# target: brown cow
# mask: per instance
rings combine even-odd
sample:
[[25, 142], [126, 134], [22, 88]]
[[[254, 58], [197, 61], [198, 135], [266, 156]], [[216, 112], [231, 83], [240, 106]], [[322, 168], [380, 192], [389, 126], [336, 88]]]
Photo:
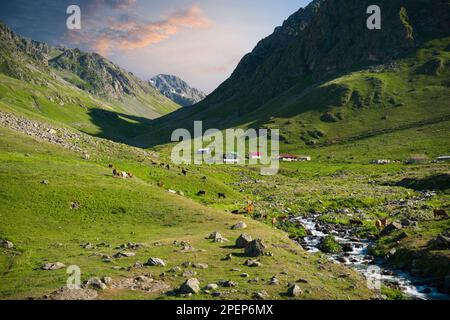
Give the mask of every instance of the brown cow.
[[272, 226], [276, 226], [274, 225], [278, 222], [277, 221], [276, 217], [273, 217], [272, 220]]
[[132, 172], [129, 172], [127, 173], [129, 178], [133, 178], [134, 176]]
[[446, 211], [442, 209], [434, 209], [433, 213], [435, 218], [448, 218], [448, 215]]
[[253, 213], [254, 211], [254, 206], [252, 201], [248, 201], [248, 204], [246, 208], [246, 212], [249, 214]]
[[378, 228], [376, 229], [380, 229], [380, 230], [386, 227], [388, 223], [387, 219], [385, 217], [384, 219], [380, 219], [375, 221], [375, 226]]

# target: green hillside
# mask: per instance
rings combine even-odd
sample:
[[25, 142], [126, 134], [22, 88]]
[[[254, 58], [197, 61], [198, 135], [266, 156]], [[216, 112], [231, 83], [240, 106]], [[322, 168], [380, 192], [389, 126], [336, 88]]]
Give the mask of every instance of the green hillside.
[[[22, 38], [0, 23], [0, 108], [33, 117], [49, 119], [90, 134], [119, 141], [123, 141], [147, 130], [150, 120], [173, 111], [179, 107], [145, 82], [96, 54], [90, 54], [75, 50], [51, 48], [44, 44]], [[60, 63], [61, 55], [74, 53], [78, 54], [71, 60], [65, 58], [66, 64]], [[70, 62], [70, 67], [66, 66]]]

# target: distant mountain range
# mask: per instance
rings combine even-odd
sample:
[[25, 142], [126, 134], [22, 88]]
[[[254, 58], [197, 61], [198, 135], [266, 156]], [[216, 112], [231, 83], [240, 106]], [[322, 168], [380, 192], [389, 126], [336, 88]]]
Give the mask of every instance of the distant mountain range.
[[[52, 47], [46, 44], [23, 38], [11, 30], [4, 24], [0, 22], [0, 108], [13, 108], [18, 112], [44, 117], [63, 122], [83, 131], [122, 141], [139, 133], [146, 128], [150, 120], [174, 111], [180, 107], [162, 94], [147, 82], [126, 71], [97, 53], [90, 53], [79, 50], [60, 47]], [[134, 124], [138, 121], [139, 125]]]
[[197, 89], [191, 87], [184, 81], [178, 77], [173, 75], [160, 74], [149, 80], [150, 84], [160, 91], [165, 96], [181, 106], [190, 106], [199, 102], [203, 100], [207, 96], [203, 92]]

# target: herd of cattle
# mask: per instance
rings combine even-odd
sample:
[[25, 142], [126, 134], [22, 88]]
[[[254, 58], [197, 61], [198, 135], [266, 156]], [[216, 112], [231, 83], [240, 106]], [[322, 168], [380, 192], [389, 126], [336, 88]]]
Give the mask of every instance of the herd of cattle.
[[[231, 212], [234, 214], [252, 214], [255, 208], [252, 201], [248, 201], [247, 206], [241, 210], [235, 210]], [[119, 171], [110, 164], [108, 168], [113, 168], [113, 176], [123, 178], [133, 178], [134, 176], [132, 172]], [[447, 212], [443, 209], [435, 209], [433, 212], [434, 217], [439, 219], [444, 218], [448, 218]], [[385, 217], [384, 219], [379, 219], [375, 221], [375, 227], [380, 230], [384, 229], [388, 225], [388, 221]], [[271, 222], [274, 227], [278, 222], [282, 223], [286, 222], [290, 218], [287, 216], [281, 216], [277, 217], [273, 217]], [[350, 219], [349, 221], [350, 225], [359, 226], [363, 226], [363, 221], [356, 219]], [[201, 197], [206, 196], [207, 192], [203, 190], [199, 190], [196, 195]], [[170, 165], [162, 163], [161, 162], [160, 166], [164, 167], [168, 170], [171, 170]], [[218, 192], [218, 198], [226, 199], [226, 194]], [[186, 169], [181, 169], [181, 175], [187, 176], [188, 172]], [[206, 176], [202, 178], [206, 181]], [[154, 162], [153, 164], [155, 165], [158, 163]]]

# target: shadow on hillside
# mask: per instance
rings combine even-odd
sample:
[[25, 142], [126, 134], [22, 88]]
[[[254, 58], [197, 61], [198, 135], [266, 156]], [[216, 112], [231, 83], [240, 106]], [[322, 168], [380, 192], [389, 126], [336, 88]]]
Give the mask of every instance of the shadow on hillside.
[[395, 182], [388, 182], [383, 185], [390, 186], [396, 186], [403, 187], [411, 189], [418, 191], [429, 190], [438, 191], [442, 191], [450, 189], [450, 174], [438, 174], [430, 176], [419, 179], [420, 178], [405, 178], [399, 181]]
[[88, 115], [90, 116], [92, 123], [101, 129], [99, 133], [94, 135], [94, 136], [108, 139], [113, 141], [131, 145], [130, 139], [134, 137], [145, 133], [149, 131], [151, 127], [152, 120], [142, 117], [125, 114], [102, 109], [95, 108], [88, 111]]

